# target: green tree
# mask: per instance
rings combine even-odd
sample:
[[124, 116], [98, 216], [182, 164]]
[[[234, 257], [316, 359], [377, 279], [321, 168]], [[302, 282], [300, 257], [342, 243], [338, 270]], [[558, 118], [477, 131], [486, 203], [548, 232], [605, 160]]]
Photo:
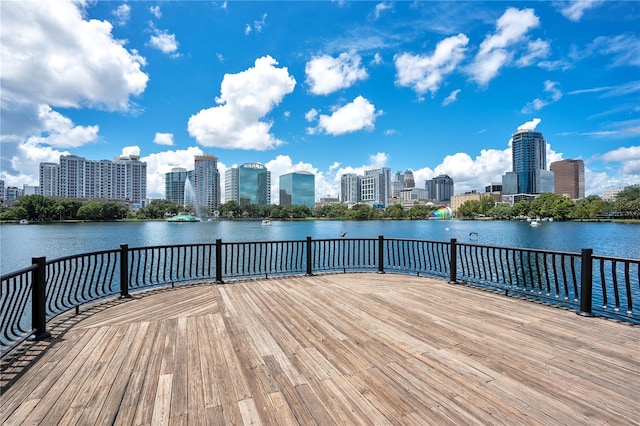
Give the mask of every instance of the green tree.
[[616, 200], [626, 201], [630, 202], [633, 201], [640, 200], [640, 184], [637, 184], [626, 187], [621, 191], [617, 194]]
[[493, 208], [495, 204], [495, 200], [491, 196], [487, 195], [483, 196], [482, 196], [480, 200], [479, 213], [483, 215], [488, 215], [488, 212]]
[[79, 219], [86, 220], [99, 220], [103, 219], [103, 208], [102, 204], [94, 201], [88, 201], [81, 206], [78, 210], [77, 215]]
[[19, 205], [14, 205], [13, 207], [5, 210], [0, 214], [0, 220], [11, 221], [16, 220], [27, 219], [28, 215], [27, 210], [23, 207]]
[[511, 209], [512, 211], [512, 217], [528, 216], [529, 212], [529, 202], [526, 200], [521, 200], [513, 205]]
[[480, 201], [476, 200], [468, 200], [463, 203], [458, 209], [456, 213], [458, 217], [475, 217], [480, 214], [481, 210], [481, 205]]
[[34, 221], [42, 221], [55, 219], [59, 217], [58, 205], [55, 199], [49, 197], [45, 197], [41, 195], [27, 195], [17, 200], [17, 205], [22, 206], [27, 212], [27, 219]]
[[392, 219], [401, 219], [405, 218], [406, 214], [401, 204], [393, 204], [388, 207], [387, 207], [385, 212], [386, 216]]
[[430, 215], [434, 209], [429, 207], [425, 205], [413, 205], [409, 210], [406, 216], [413, 220], [428, 219]]
[[167, 200], [155, 199], [150, 202], [147, 206], [136, 211], [136, 217], [146, 219], [162, 219], [168, 216], [172, 216], [176, 214], [181, 210], [182, 210], [182, 206], [179, 206]]
[[338, 203], [336, 204], [331, 204], [330, 209], [328, 217], [333, 218], [346, 218], [347, 214], [348, 208], [345, 204]]
[[487, 215], [495, 219], [510, 219], [512, 215], [512, 207], [505, 203], [496, 203], [487, 213]]
[[237, 218], [241, 217], [243, 211], [241, 207], [234, 201], [230, 201], [221, 205], [219, 211], [221, 217], [225, 217], [230, 219]]
[[77, 218], [77, 210], [81, 207], [83, 203], [81, 201], [72, 199], [58, 199], [57, 202], [59, 207], [58, 212], [58, 218], [62, 220], [67, 219], [73, 219]]
[[370, 218], [370, 213], [372, 213], [372, 209], [369, 205], [365, 204], [357, 204], [347, 211], [347, 218], [354, 220], [365, 220]]

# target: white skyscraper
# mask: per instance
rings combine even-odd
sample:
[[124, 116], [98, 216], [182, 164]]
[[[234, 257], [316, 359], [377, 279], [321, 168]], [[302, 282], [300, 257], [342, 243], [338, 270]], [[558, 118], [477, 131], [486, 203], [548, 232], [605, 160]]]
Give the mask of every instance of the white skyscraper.
[[49, 197], [60, 197], [60, 192], [59, 186], [60, 180], [60, 164], [45, 162], [39, 164], [39, 176], [40, 194]]
[[62, 155], [60, 159], [60, 164], [50, 163], [40, 163], [39, 185], [41, 194], [47, 196], [66, 198], [115, 200], [124, 202], [130, 205], [134, 210], [143, 206], [146, 201], [147, 181], [147, 165], [139, 160], [139, 156], [129, 156], [117, 157], [114, 162], [107, 160], [94, 161], [73, 155]]
[[195, 203], [198, 210], [203, 210], [198, 212], [206, 215], [210, 215], [219, 208], [221, 200], [220, 193], [220, 175], [217, 166], [217, 157], [210, 155], [203, 155], [201, 156], [196, 156], [194, 160], [194, 179], [193, 186], [195, 194]]
[[366, 203], [376, 208], [384, 208], [388, 206], [391, 195], [391, 169], [384, 167], [382, 168], [374, 169], [365, 171], [365, 175], [361, 179], [360, 185], [361, 191], [361, 201]]
[[341, 203], [353, 204], [357, 203], [360, 199], [360, 177], [354, 173], [350, 173], [341, 175]]

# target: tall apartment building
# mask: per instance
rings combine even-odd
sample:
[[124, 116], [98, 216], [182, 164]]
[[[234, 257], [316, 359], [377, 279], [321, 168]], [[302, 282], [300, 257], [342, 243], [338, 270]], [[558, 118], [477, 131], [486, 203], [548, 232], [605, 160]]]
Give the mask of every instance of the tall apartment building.
[[271, 175], [263, 164], [255, 162], [245, 163], [238, 167], [233, 167], [226, 170], [225, 175], [225, 202], [234, 201], [240, 205], [252, 204], [261, 205], [267, 205], [271, 203]]
[[389, 201], [391, 196], [391, 172], [389, 168], [384, 167], [382, 168], [374, 169], [365, 171], [365, 175], [360, 178], [360, 201], [364, 202], [375, 208], [385, 208], [389, 205]]
[[39, 164], [39, 183], [41, 195], [49, 197], [57, 197], [60, 193], [59, 187], [60, 179], [60, 164], [47, 162], [44, 162]]
[[454, 194], [454, 182], [452, 178], [446, 174], [442, 174], [432, 179], [425, 181], [425, 189], [427, 190], [428, 198], [435, 201], [440, 202], [445, 202], [447, 203], [451, 201], [451, 198]]
[[315, 177], [312, 173], [306, 172], [294, 172], [279, 176], [279, 203], [281, 206], [286, 205], [304, 205], [310, 208], [315, 208]]
[[72, 155], [62, 155], [59, 164], [51, 163], [40, 163], [39, 170], [39, 188], [41, 195], [54, 197], [84, 199], [96, 199], [115, 200], [128, 203], [134, 210], [143, 206], [146, 201], [147, 181], [147, 165], [139, 160], [139, 156], [128, 156], [116, 157], [114, 161], [104, 160], [95, 161]]
[[585, 197], [585, 181], [584, 162], [581, 160], [567, 159], [565, 160], [557, 161], [550, 164], [550, 169], [554, 174], [554, 193], [558, 194], [565, 195], [572, 199], [580, 199]]
[[210, 155], [203, 155], [194, 157], [193, 185], [195, 196], [195, 203], [198, 207], [198, 210], [202, 210], [205, 214], [210, 215], [219, 208], [221, 201], [221, 193], [220, 176], [217, 165], [217, 157]]
[[350, 173], [341, 175], [341, 194], [340, 198], [343, 203], [349, 204], [353, 204], [357, 203], [360, 199], [360, 177], [354, 173]]
[[[195, 192], [193, 189], [193, 170], [188, 171], [184, 168], [176, 167], [169, 172], [165, 174], [165, 199], [170, 202], [179, 206], [184, 206], [191, 203], [195, 204]], [[185, 196], [186, 191], [193, 191], [193, 199], [189, 200], [188, 201], [189, 195]], [[196, 207], [191, 204], [192, 209]]]
[[512, 134], [512, 171], [506, 173], [503, 177], [503, 194], [537, 194], [547, 192], [553, 192], [553, 172], [546, 169], [546, 142], [541, 132], [529, 130], [521, 129]]
[[6, 198], [5, 189], [5, 184], [4, 180], [0, 179], [0, 198], [2, 199], [2, 203]]

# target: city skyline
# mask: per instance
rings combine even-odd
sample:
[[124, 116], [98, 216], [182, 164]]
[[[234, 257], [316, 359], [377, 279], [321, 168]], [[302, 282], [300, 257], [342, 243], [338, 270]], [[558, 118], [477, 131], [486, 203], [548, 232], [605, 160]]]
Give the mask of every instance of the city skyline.
[[[417, 187], [443, 173], [454, 179], [456, 194], [485, 187], [511, 169], [510, 137], [521, 126], [544, 133], [547, 144], [547, 164], [568, 158], [584, 160], [586, 195], [640, 183], [640, 102], [638, 4], [634, 2], [343, 2], [54, 2], [1, 2], [2, 89], [2, 153], [0, 175], [6, 186], [38, 185], [39, 164], [58, 161], [59, 155], [74, 155], [97, 160], [137, 154], [148, 166], [148, 198], [164, 198], [165, 174], [175, 167], [189, 168], [197, 155], [215, 155], [221, 177], [231, 166], [260, 161], [275, 176], [303, 170], [316, 175], [316, 198], [340, 195], [340, 175], [385, 167], [395, 172], [412, 169]], [[277, 178], [271, 181], [272, 203], [278, 203]]]

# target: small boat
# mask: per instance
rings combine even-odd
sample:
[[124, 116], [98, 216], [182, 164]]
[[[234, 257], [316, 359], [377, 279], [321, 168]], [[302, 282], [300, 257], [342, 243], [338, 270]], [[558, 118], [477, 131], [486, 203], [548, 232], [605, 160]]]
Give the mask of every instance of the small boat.
[[181, 212], [171, 217], [166, 221], [174, 223], [199, 222], [201, 221], [201, 219], [188, 212], [184, 211], [186, 212]]
[[261, 221], [261, 225], [264, 226], [271, 226], [271, 221], [268, 219], [264, 219]]
[[530, 225], [533, 227], [536, 227], [540, 225], [541, 223], [540, 218], [535, 218], [537, 219], [533, 219], [530, 221]]
[[26, 219], [21, 219], [19, 222], [19, 224], [24, 225], [29, 224], [29, 221]]

